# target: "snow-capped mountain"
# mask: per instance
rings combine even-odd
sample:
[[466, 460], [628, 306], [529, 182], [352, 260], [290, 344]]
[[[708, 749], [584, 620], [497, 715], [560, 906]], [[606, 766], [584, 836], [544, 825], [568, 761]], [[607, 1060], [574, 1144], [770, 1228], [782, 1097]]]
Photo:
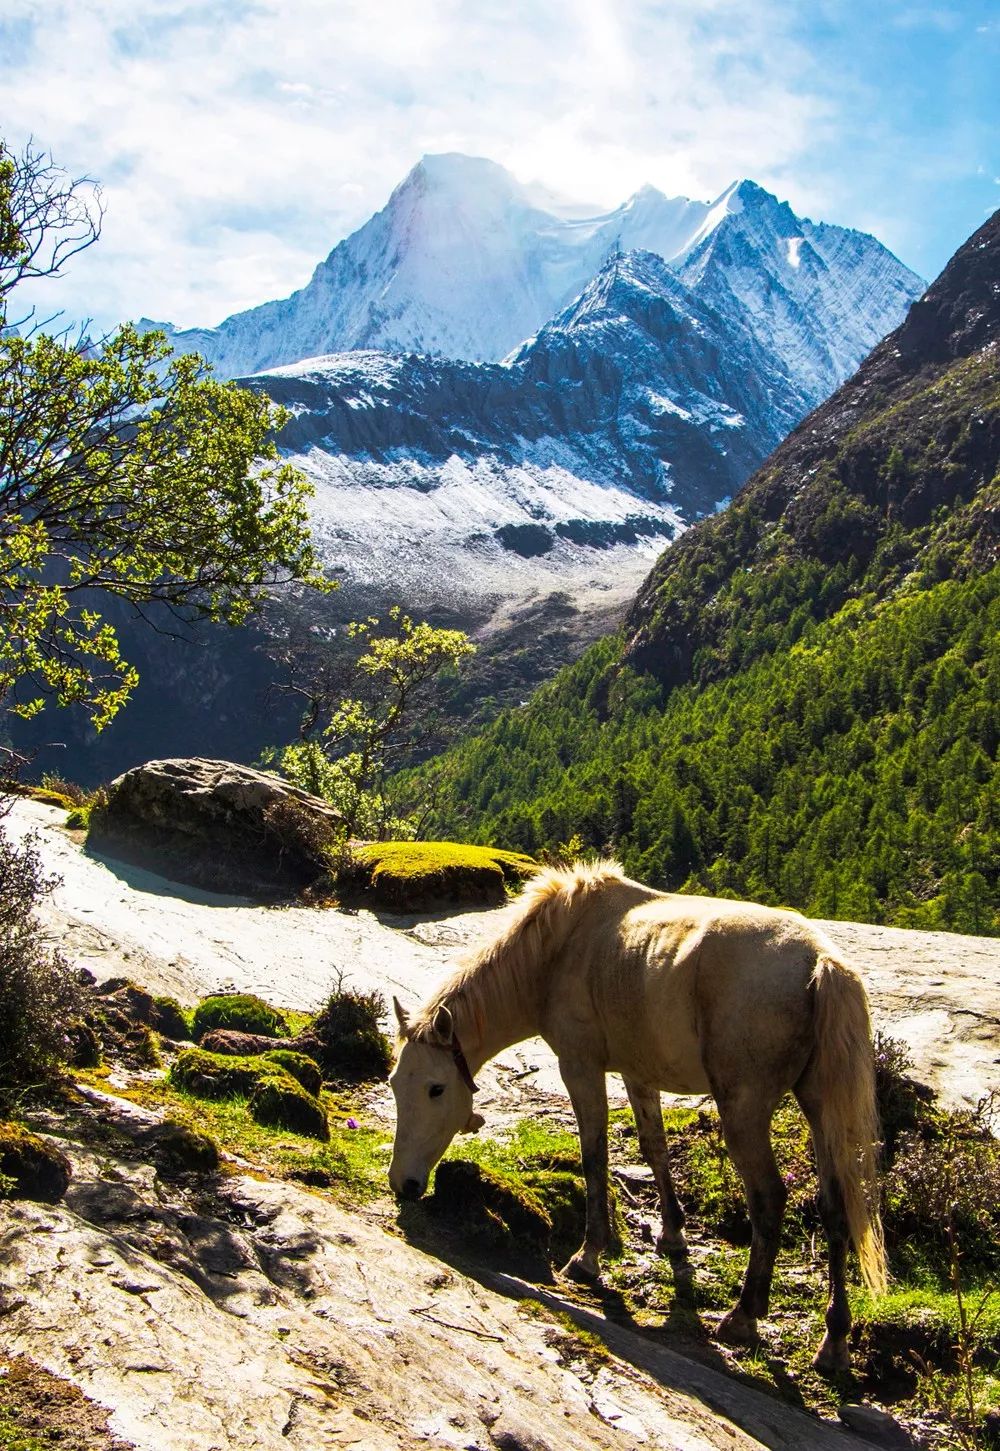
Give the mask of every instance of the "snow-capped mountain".
[[645, 251], [615, 254], [576, 300], [503, 365], [364, 351], [311, 359], [242, 380], [281, 403], [293, 415], [278, 442], [315, 483], [314, 521], [320, 553], [349, 580], [369, 586], [380, 581], [407, 600], [461, 606], [492, 596], [524, 596], [547, 589], [633, 588], [649, 558], [684, 525], [730, 496], [793, 423], [795, 412], [774, 381], [778, 366], [741, 320], [734, 322], [706, 304], [661, 258]]
[[871, 345], [897, 322], [924, 285], [873, 237], [797, 218], [790, 208], [750, 181], [735, 184], [712, 203], [667, 197], [649, 185], [613, 211], [589, 216], [517, 181], [508, 171], [489, 160], [450, 154], [425, 157], [394, 191], [383, 209], [331, 251], [305, 287], [290, 297], [234, 315], [213, 329], [168, 330], [178, 352], [200, 351], [224, 378], [246, 375], [312, 357], [358, 349], [421, 353], [474, 361], [499, 361], [580, 294], [611, 254], [636, 249], [651, 251], [672, 265], [716, 309], [724, 312], [730, 297], [756, 309], [764, 342], [784, 359], [789, 381], [801, 392], [806, 408], [814, 406], [851, 372]]

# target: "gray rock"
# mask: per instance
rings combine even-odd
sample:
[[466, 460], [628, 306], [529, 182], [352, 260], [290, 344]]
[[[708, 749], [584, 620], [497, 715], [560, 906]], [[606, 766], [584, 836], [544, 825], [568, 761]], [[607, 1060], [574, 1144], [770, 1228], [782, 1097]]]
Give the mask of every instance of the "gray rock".
[[186, 758], [152, 761], [123, 773], [110, 785], [107, 804], [93, 812], [87, 845], [162, 872], [175, 879], [223, 892], [279, 892], [315, 881], [323, 871], [323, 849], [342, 825], [341, 815], [325, 802], [267, 772], [226, 761]]
[[908, 1433], [891, 1415], [872, 1406], [855, 1403], [845, 1403], [838, 1408], [838, 1416], [851, 1430], [863, 1436], [872, 1444], [889, 1448], [912, 1448], [914, 1444]]

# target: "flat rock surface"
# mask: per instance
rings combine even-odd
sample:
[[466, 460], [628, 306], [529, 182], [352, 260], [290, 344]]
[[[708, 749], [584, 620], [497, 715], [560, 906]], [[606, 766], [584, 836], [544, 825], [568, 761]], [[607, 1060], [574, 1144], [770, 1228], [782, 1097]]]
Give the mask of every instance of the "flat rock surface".
[[[616, 1327], [615, 1358], [594, 1358], [564, 1325], [520, 1302], [518, 1284], [489, 1289], [387, 1231], [392, 1221], [373, 1212], [352, 1212], [289, 1184], [233, 1175], [222, 1177], [198, 1196], [156, 1179], [151, 1168], [61, 1140], [75, 1167], [66, 1205], [0, 1204], [0, 1311], [7, 1353], [27, 1355], [112, 1410], [111, 1428], [143, 1451], [309, 1451], [348, 1446], [373, 1451], [445, 1448], [467, 1451], [633, 1451], [753, 1451], [762, 1446], [848, 1451], [865, 1443], [699, 1366], [685, 1388], [683, 1362], [636, 1333]], [[129, 1129], [113, 1100], [103, 1095], [90, 1111]]]
[[[498, 932], [503, 908], [440, 917], [402, 917], [362, 910], [347, 912], [293, 906], [277, 908], [181, 886], [141, 869], [86, 855], [62, 827], [63, 812], [19, 798], [5, 826], [14, 836], [36, 831], [45, 865], [62, 880], [44, 909], [44, 921], [66, 955], [103, 978], [125, 972], [153, 991], [171, 993], [188, 1002], [225, 986], [258, 993], [280, 1005], [307, 1009], [320, 1003], [340, 972], [353, 987], [399, 995], [405, 1004], [417, 1004], [477, 941]], [[863, 973], [871, 994], [875, 1026], [908, 1043], [918, 1076], [933, 1086], [948, 1106], [970, 1105], [1000, 1083], [1000, 939], [906, 930], [843, 922], [820, 924]], [[563, 1092], [554, 1061], [545, 1046], [535, 1039], [501, 1055], [485, 1073], [482, 1105], [488, 1108]]]

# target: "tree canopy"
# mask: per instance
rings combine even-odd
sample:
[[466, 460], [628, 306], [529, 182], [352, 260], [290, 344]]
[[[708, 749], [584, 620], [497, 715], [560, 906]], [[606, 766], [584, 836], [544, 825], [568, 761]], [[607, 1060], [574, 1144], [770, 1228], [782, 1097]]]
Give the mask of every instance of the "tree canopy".
[[279, 457], [272, 438], [286, 416], [267, 399], [214, 379], [196, 356], [172, 357], [165, 336], [126, 325], [97, 342], [38, 321], [31, 307], [17, 312], [17, 289], [28, 280], [55, 277], [74, 254], [99, 238], [101, 201], [88, 183], [72, 179], [32, 146], [16, 156], [0, 140], [0, 702], [19, 716], [35, 715], [51, 698], [61, 705], [81, 703], [99, 728], [114, 716], [138, 681], [136, 671], [122, 658], [115, 628], [101, 615], [109, 596], [122, 600], [144, 619], [150, 607], [172, 611], [180, 618], [242, 623], [280, 580], [299, 580], [325, 588], [309, 538], [306, 479]]

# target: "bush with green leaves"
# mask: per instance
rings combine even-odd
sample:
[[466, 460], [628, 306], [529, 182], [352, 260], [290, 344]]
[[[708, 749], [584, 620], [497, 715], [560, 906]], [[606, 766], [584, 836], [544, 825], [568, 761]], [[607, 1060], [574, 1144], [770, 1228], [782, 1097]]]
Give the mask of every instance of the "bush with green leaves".
[[18, 289], [58, 275], [72, 256], [97, 240], [100, 229], [100, 193], [68, 175], [30, 143], [17, 154], [0, 139], [0, 416], [4, 421], [0, 500], [0, 701], [15, 715], [31, 718], [50, 701], [84, 706], [99, 729], [122, 707], [139, 678], [134, 667], [122, 659], [116, 627], [99, 611], [111, 596], [144, 620], [148, 606], [163, 606], [177, 615], [240, 624], [265, 601], [275, 580], [298, 579], [324, 587], [311, 546], [306, 500], [311, 488], [299, 472], [279, 458], [273, 437], [286, 417], [266, 396], [213, 379], [198, 355], [174, 356], [163, 332], [141, 332], [130, 323], [98, 340], [51, 334]]
[[0, 1099], [50, 1081], [73, 1053], [72, 1028], [85, 1012], [81, 989], [64, 960], [46, 945], [35, 914], [36, 906], [54, 884], [45, 875], [34, 844], [15, 845], [0, 831]]
[[345, 988], [341, 976], [309, 1029], [321, 1045], [319, 1060], [325, 1076], [330, 1079], [353, 1081], [381, 1080], [387, 1078], [392, 1062], [392, 1046], [380, 1026], [387, 1014], [387, 1003], [380, 992], [361, 993]]
[[202, 1000], [194, 1011], [190, 1036], [197, 1042], [212, 1029], [231, 1029], [276, 1038], [289, 1037], [289, 1028], [284, 1016], [276, 1009], [255, 994], [216, 994]]

